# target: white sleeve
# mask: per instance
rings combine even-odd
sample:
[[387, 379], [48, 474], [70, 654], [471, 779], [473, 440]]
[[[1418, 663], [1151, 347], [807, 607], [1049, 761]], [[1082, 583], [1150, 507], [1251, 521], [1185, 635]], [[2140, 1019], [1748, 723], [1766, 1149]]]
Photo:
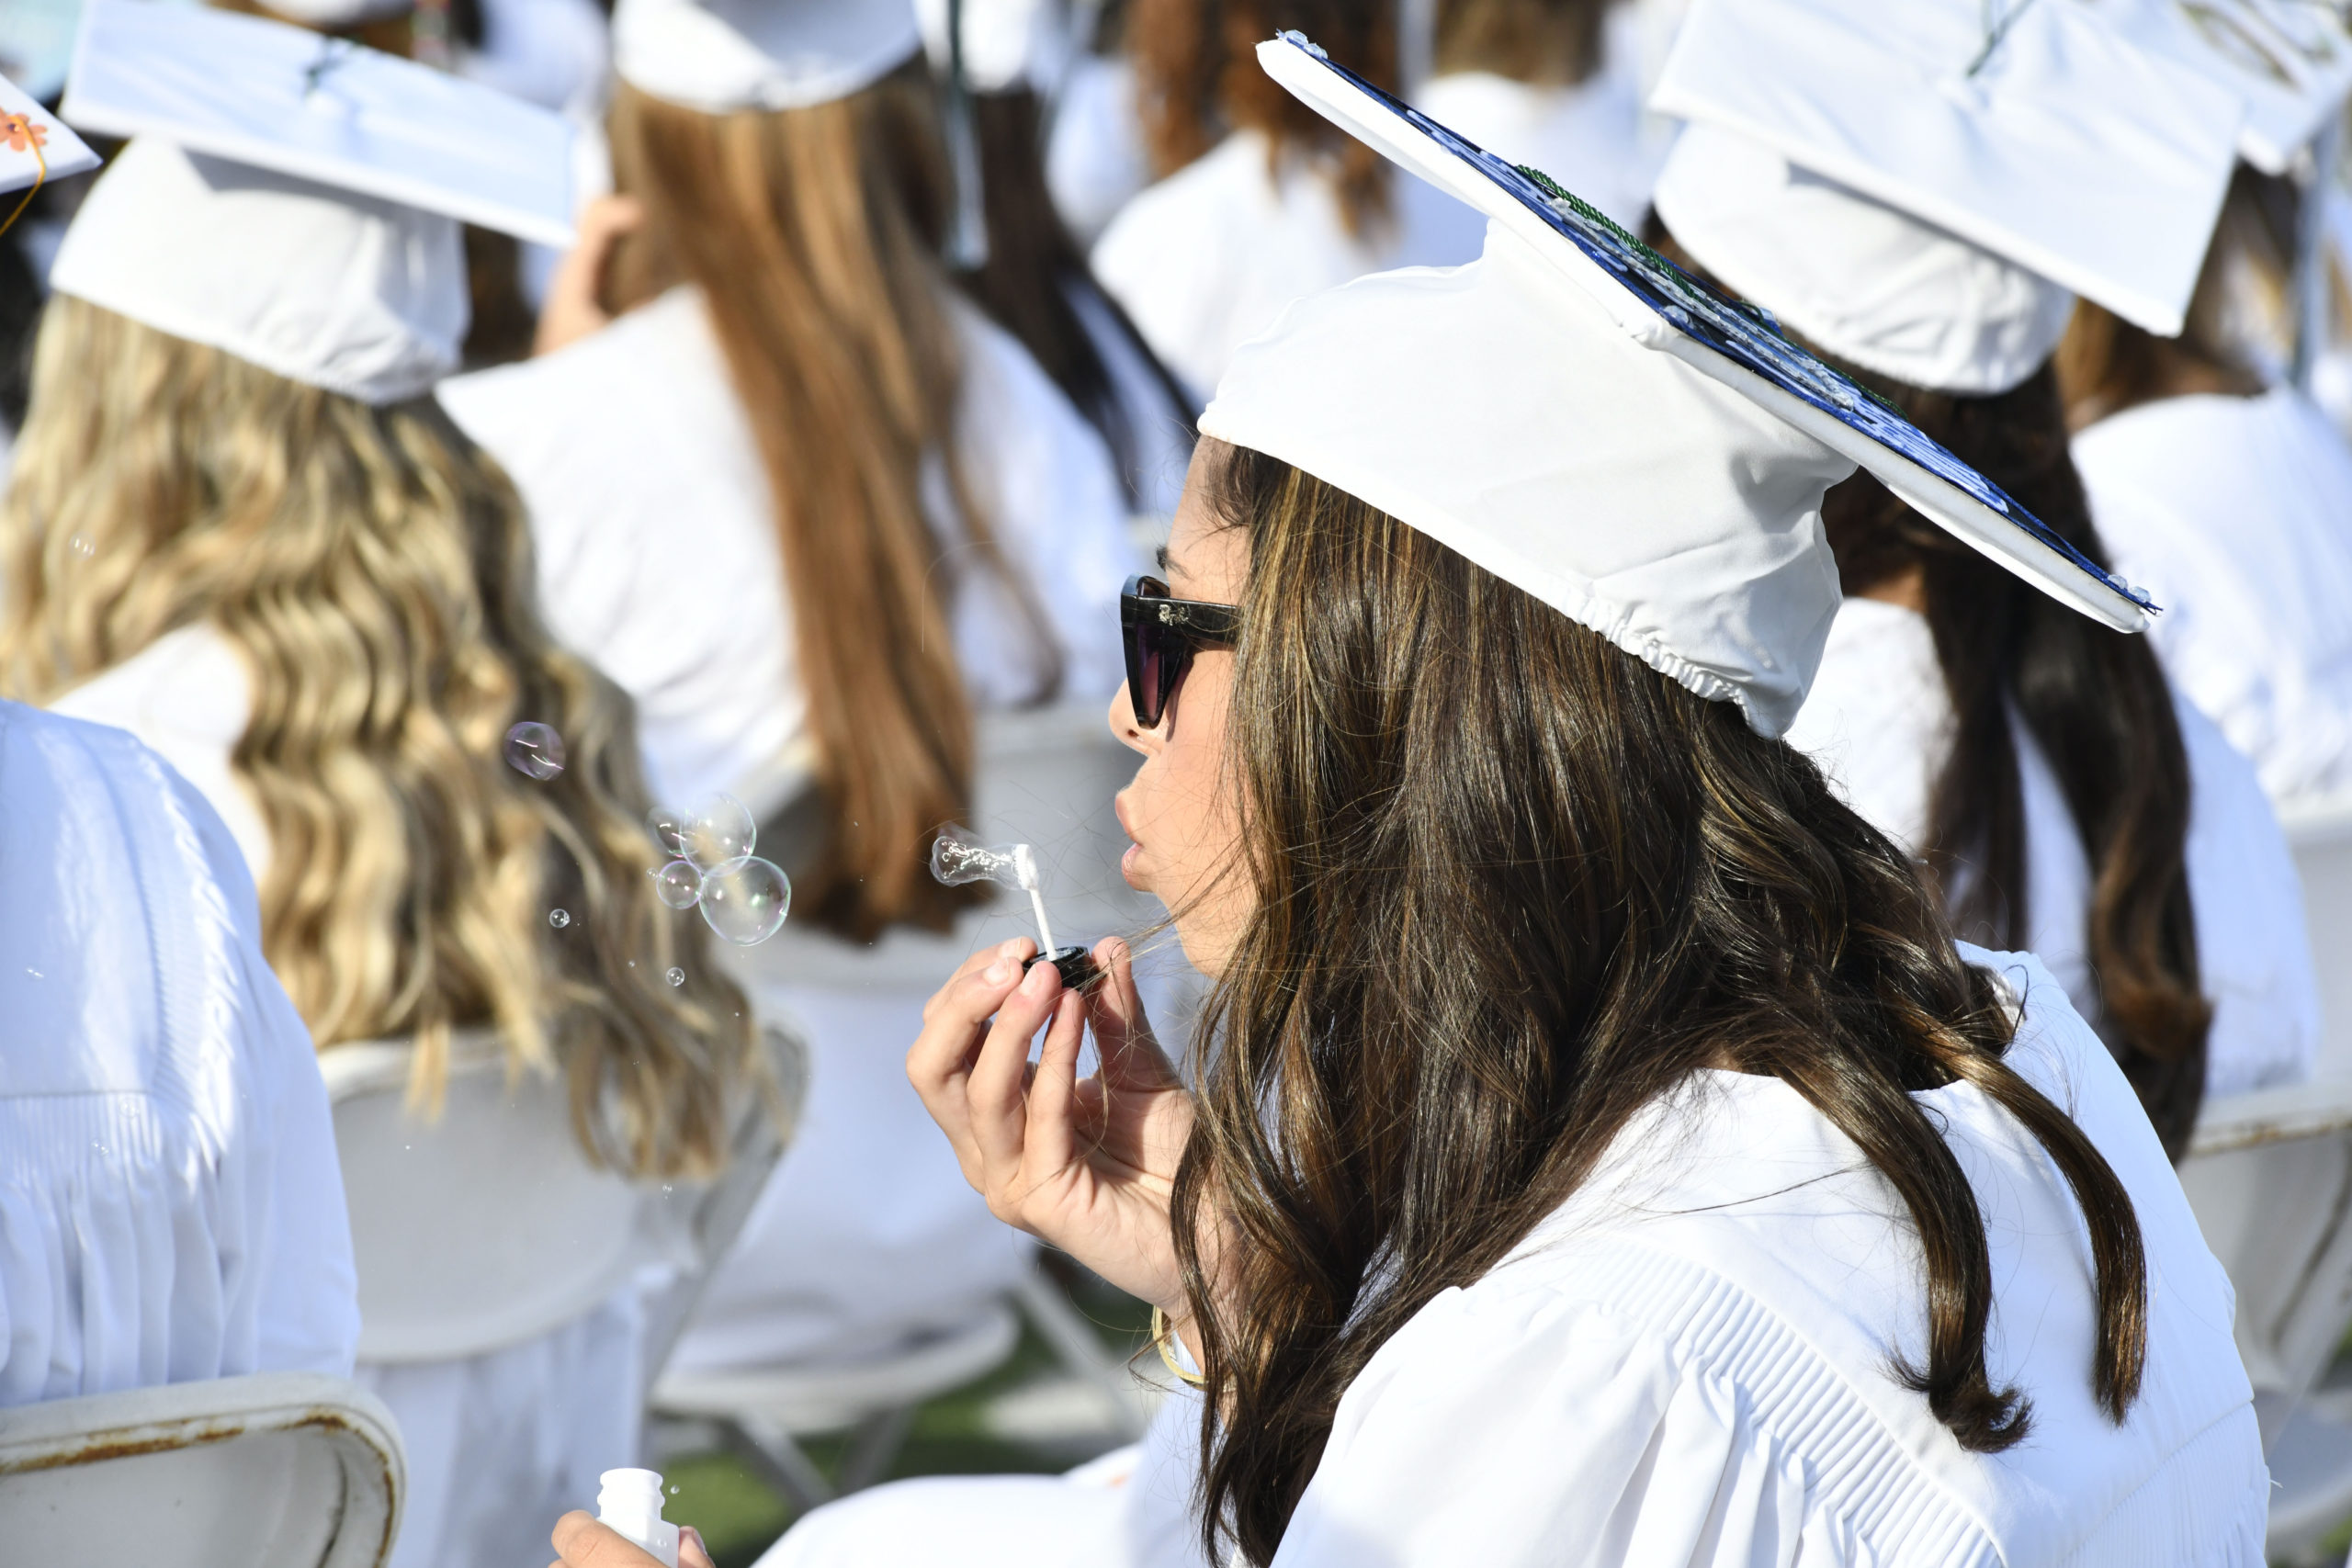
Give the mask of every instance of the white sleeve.
[[239, 1230], [252, 1241], [245, 1265], [254, 1292], [254, 1371], [306, 1371], [350, 1376], [359, 1331], [353, 1249], [330, 1107], [311, 1038], [262, 952], [256, 896], [240, 848], [204, 796], [183, 778], [169, 776], [176, 805], [193, 828], [232, 931], [232, 951], [220, 982], [228, 994], [210, 998], [210, 1006], [232, 1015], [247, 1068], [238, 1076], [254, 1102], [240, 1108], [249, 1134], [240, 1156], [251, 1162], [240, 1189], [248, 1212]]
[[1806, 1502], [1793, 1466], [1743, 1419], [1737, 1396], [1678, 1366], [1664, 1337], [1648, 1325], [1540, 1292], [1490, 1296], [1451, 1292], [1438, 1297], [1382, 1348], [1341, 1401], [1329, 1444], [1274, 1560], [1278, 1568], [1452, 1568], [1469, 1562], [1484, 1568], [1658, 1568], [1780, 1564], [1794, 1560]]

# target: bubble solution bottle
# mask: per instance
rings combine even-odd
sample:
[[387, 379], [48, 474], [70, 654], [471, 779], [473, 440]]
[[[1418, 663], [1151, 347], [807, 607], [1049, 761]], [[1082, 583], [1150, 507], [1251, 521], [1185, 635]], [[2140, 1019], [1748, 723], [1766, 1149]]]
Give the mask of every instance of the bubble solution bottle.
[[662, 1519], [663, 1483], [661, 1473], [642, 1469], [618, 1469], [602, 1472], [597, 1504], [599, 1521], [650, 1553], [667, 1568], [678, 1568], [680, 1528]]

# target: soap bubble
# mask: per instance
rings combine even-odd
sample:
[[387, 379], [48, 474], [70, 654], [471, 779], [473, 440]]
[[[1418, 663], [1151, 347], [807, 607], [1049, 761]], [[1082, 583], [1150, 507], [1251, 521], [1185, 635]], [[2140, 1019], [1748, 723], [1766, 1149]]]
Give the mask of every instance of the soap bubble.
[[712, 869], [704, 879], [701, 914], [716, 934], [739, 945], [754, 945], [775, 934], [784, 922], [791, 902], [790, 882], [779, 866], [758, 857], [741, 857]]
[[748, 808], [733, 796], [721, 793], [709, 795], [684, 823], [682, 831], [685, 858], [705, 870], [750, 855], [756, 842], [756, 825]]
[[704, 875], [693, 863], [684, 860], [675, 860], [650, 874], [654, 880], [657, 896], [663, 904], [672, 909], [686, 909], [699, 902], [704, 894]]
[[75, 556], [85, 559], [91, 558], [95, 555], [96, 547], [95, 543], [87, 535], [77, 533], [69, 537], [69, 547]]
[[686, 820], [681, 814], [666, 807], [657, 806], [648, 811], [645, 820], [657, 846], [668, 860], [687, 859]]
[[528, 721], [514, 724], [505, 735], [504, 758], [513, 768], [527, 776], [542, 782], [552, 779], [562, 772], [566, 759], [564, 744], [558, 731], [544, 723]]
[[560, 930], [567, 927], [571, 922], [571, 916], [567, 910], [559, 908], [552, 910], [548, 918], [550, 926]]
[[942, 831], [933, 844], [931, 858], [931, 872], [938, 881], [950, 886], [989, 880], [1016, 890], [1031, 890], [1040, 886], [1033, 847], [1026, 844], [983, 846], [968, 829], [951, 825]]
[[680, 967], [673, 966], [666, 971], [665, 976], [668, 984], [673, 987], [683, 987], [685, 980], [684, 971]]

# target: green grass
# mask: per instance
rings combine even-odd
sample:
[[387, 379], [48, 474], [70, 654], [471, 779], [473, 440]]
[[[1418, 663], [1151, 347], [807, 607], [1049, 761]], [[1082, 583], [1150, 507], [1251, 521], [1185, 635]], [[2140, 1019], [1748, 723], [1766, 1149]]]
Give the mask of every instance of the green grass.
[[[988, 1376], [923, 1405], [887, 1479], [938, 1474], [1051, 1473], [1066, 1470], [1084, 1457], [1006, 1440], [988, 1431], [985, 1410], [994, 1397], [1059, 1369], [1050, 1348], [1027, 1325], [1014, 1355]], [[663, 1465], [672, 1494], [664, 1516], [700, 1529], [719, 1568], [748, 1568], [785, 1530], [796, 1517], [790, 1506], [730, 1453], [711, 1452], [677, 1456]], [[1091, 1276], [1060, 1269], [1073, 1298], [1119, 1354], [1132, 1354], [1144, 1347], [1149, 1309]], [[809, 1438], [803, 1447], [830, 1477], [836, 1472], [845, 1438]]]

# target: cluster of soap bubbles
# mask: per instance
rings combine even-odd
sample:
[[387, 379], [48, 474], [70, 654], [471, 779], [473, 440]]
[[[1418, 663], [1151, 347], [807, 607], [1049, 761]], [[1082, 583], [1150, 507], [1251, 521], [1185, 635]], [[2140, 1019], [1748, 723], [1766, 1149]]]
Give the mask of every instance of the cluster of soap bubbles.
[[788, 914], [791, 894], [789, 880], [780, 867], [752, 853], [756, 842], [756, 826], [749, 810], [731, 795], [718, 793], [689, 815], [658, 806], [647, 814], [647, 827], [667, 860], [651, 873], [658, 898], [674, 910], [698, 907], [706, 922], [720, 938], [741, 945], [754, 945], [775, 934]]

